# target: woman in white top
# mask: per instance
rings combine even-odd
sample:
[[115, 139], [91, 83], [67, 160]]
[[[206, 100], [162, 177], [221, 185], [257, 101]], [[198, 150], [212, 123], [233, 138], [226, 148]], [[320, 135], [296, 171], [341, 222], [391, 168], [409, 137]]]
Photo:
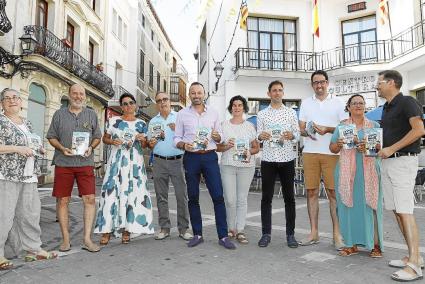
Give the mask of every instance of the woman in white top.
[[255, 159], [251, 156], [259, 152], [259, 145], [256, 139], [256, 131], [254, 125], [244, 119], [244, 113], [248, 113], [248, 105], [246, 99], [241, 96], [235, 96], [229, 101], [228, 111], [233, 115], [230, 120], [223, 121], [222, 126], [224, 143], [217, 146], [217, 152], [223, 152], [220, 167], [226, 206], [228, 228], [230, 237], [235, 238], [239, 243], [244, 244], [249, 243], [244, 233], [247, 210], [247, 199], [250, 186], [255, 170]]

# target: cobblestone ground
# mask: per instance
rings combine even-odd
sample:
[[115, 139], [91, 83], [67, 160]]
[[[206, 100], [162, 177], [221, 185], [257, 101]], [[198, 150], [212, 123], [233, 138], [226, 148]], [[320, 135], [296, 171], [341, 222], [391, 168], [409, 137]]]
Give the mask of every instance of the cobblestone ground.
[[[387, 265], [389, 260], [403, 257], [407, 252], [391, 212], [385, 212], [384, 223], [385, 253], [382, 259], [371, 259], [366, 251], [361, 251], [359, 255], [347, 257], [339, 257], [332, 245], [331, 226], [327, 199], [323, 198], [320, 202], [320, 220], [321, 242], [314, 246], [291, 249], [286, 246], [285, 234], [284, 205], [282, 198], [275, 196], [274, 201], [272, 243], [268, 248], [258, 248], [257, 242], [261, 234], [260, 207], [261, 194], [254, 192], [250, 193], [246, 233], [250, 242], [246, 245], [240, 245], [233, 251], [226, 250], [218, 245], [211, 200], [207, 192], [203, 189], [200, 200], [204, 221], [204, 244], [194, 248], [187, 248], [184, 241], [177, 237], [176, 228], [173, 228], [171, 237], [162, 241], [157, 241], [151, 236], [140, 236], [134, 239], [127, 245], [122, 245], [119, 239], [111, 240], [110, 244], [95, 254], [80, 250], [82, 239], [82, 203], [78, 197], [74, 197], [70, 206], [70, 222], [72, 238], [72, 250], [68, 253], [63, 253], [57, 260], [26, 263], [19, 259], [14, 259], [15, 269], [0, 272], [0, 283], [193, 283], [391, 283], [390, 275], [395, 270]], [[42, 211], [41, 222], [43, 243], [46, 249], [57, 249], [61, 240], [59, 226], [55, 219], [55, 202], [48, 191], [42, 194]], [[309, 224], [305, 197], [297, 197], [297, 222], [296, 236], [299, 240], [309, 233]], [[424, 256], [425, 250], [425, 204], [420, 202], [415, 212], [420, 231], [420, 250]], [[172, 220], [175, 227], [176, 215], [176, 207], [174, 195], [170, 192], [170, 204]], [[155, 210], [155, 223], [157, 216]]]

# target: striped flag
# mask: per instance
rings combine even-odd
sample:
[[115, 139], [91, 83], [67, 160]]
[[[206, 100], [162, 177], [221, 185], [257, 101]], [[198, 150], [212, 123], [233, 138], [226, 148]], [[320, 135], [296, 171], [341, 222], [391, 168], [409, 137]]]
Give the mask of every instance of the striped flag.
[[388, 0], [379, 0], [379, 19], [381, 24], [384, 25], [387, 21], [388, 23], [389, 18], [388, 11]]
[[240, 28], [246, 30], [247, 30], [247, 26], [248, 10], [247, 4], [245, 1], [241, 4], [241, 8], [240, 11], [241, 15]]
[[315, 36], [319, 37], [319, 22], [318, 5], [318, 0], [313, 0], [314, 2], [313, 8], [313, 12], [312, 31]]

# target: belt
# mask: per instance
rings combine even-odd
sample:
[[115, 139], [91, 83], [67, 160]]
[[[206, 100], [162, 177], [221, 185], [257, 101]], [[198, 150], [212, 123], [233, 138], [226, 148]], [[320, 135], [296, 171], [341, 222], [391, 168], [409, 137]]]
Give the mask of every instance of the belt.
[[213, 149], [211, 150], [201, 150], [193, 152], [191, 153], [200, 154], [205, 154], [216, 151]]
[[388, 157], [389, 158], [394, 158], [404, 156], [416, 156], [419, 154], [412, 152], [395, 152], [394, 154]]
[[176, 160], [182, 158], [183, 155], [169, 156], [168, 157], [155, 154], [154, 153], [154, 157], [156, 157], [166, 160]]

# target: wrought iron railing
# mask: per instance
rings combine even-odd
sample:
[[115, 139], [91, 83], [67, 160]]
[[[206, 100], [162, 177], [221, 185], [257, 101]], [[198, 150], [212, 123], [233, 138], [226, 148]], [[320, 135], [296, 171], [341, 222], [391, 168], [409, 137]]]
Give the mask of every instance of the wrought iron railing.
[[425, 45], [425, 21], [423, 21], [387, 40], [368, 42], [358, 44], [348, 45], [330, 50], [319, 52], [287, 51], [270, 50], [266, 49], [238, 48], [235, 53], [236, 69], [253, 69], [270, 70], [293, 71], [301, 71], [328, 70], [357, 65], [365, 64], [389, 62], [402, 56], [420, 47]]
[[58, 64], [65, 69], [101, 91], [109, 97], [114, 97], [114, 91], [112, 85], [112, 79], [110, 78], [99, 70], [87, 60], [71, 48], [67, 46], [56, 36], [51, 32], [43, 27], [32, 25], [30, 26], [24, 26], [24, 33], [34, 36], [37, 42], [34, 49], [34, 54], [39, 54], [49, 59]]
[[127, 93], [131, 94], [130, 92], [120, 85], [114, 85], [113, 88], [115, 94], [112, 99], [115, 100], [119, 100], [120, 96], [125, 93]]
[[5, 11], [6, 5], [6, 0], [0, 0], [0, 33], [8, 33], [12, 28], [11, 22], [10, 21], [7, 16]]

